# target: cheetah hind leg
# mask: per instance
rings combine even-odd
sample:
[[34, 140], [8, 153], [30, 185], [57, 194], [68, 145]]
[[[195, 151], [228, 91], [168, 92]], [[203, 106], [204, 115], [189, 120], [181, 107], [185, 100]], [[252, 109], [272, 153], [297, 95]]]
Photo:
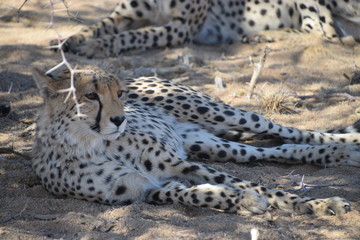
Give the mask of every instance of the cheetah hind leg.
[[286, 163], [290, 164], [309, 163], [322, 166], [334, 167], [342, 165], [360, 167], [360, 150], [359, 146], [348, 144], [326, 144], [320, 145], [298, 144], [284, 144], [278, 147], [264, 148], [228, 141], [215, 136], [195, 124], [183, 123], [177, 123], [175, 127], [179, 135], [181, 135], [184, 141], [184, 147], [190, 158], [191, 159], [203, 159], [221, 162], [237, 162], [235, 163], [251, 162], [257, 160], [268, 160]]

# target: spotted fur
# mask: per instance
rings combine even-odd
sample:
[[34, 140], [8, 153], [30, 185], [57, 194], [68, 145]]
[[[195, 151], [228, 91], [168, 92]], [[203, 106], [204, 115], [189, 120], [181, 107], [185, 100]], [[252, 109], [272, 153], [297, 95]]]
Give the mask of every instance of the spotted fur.
[[[334, 15], [359, 23], [360, 9], [360, 4], [358, 0], [342, 0], [338, 1], [328, 0], [228, 0], [120, 0], [114, 11], [110, 15], [94, 25], [85, 28], [68, 39], [64, 46], [64, 50], [84, 55], [90, 58], [95, 57], [116, 56], [128, 50], [175, 46], [192, 41], [203, 44], [208, 44], [258, 41], [275, 41], [293, 34], [310, 33], [325, 39], [336, 41], [340, 37], [349, 35], [341, 24], [335, 19]], [[264, 30], [284, 29], [281, 31], [264, 31]], [[57, 45], [57, 40], [51, 43]]]
[[[177, 203], [191, 206], [206, 207], [244, 215], [264, 213], [269, 205], [277, 208], [302, 214], [327, 215], [337, 215], [350, 211], [350, 205], [346, 200], [338, 197], [319, 199], [298, 196], [279, 190], [270, 189], [238, 178], [203, 164], [187, 161], [199, 159], [225, 162], [232, 161], [239, 163], [258, 160], [275, 159], [289, 163], [308, 162], [325, 166], [350, 165], [360, 167], [360, 152], [357, 145], [358, 134], [353, 132], [341, 134], [303, 131], [278, 125], [258, 115], [215, 102], [202, 93], [177, 83], [152, 77], [120, 80], [115, 76], [96, 68], [89, 72], [75, 74], [75, 79], [78, 101], [81, 105], [82, 116], [76, 116], [76, 108], [73, 101], [64, 102], [64, 95], [58, 91], [67, 87], [69, 74], [65, 73], [56, 77], [46, 76], [38, 70], [33, 71], [34, 78], [45, 101], [45, 106], [38, 120], [34, 150], [33, 167], [47, 190], [56, 195], [62, 195], [107, 204], [127, 204], [144, 200], [156, 204]], [[229, 130], [272, 134], [301, 144], [288, 144], [271, 148], [254, 147], [217, 137]], [[181, 180], [186, 180], [194, 185], [186, 185]]]

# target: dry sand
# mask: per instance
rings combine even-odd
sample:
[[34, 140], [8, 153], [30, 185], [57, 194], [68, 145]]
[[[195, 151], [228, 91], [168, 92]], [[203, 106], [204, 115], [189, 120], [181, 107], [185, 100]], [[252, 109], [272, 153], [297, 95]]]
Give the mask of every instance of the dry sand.
[[[266, 162], [258, 162], [241, 165], [209, 163], [213, 167], [226, 171], [241, 178], [261, 183], [267, 186], [293, 190], [299, 188], [298, 184], [304, 175], [305, 184], [316, 186], [297, 193], [308, 196], [319, 197], [342, 196], [352, 202], [353, 211], [340, 216], [322, 217], [300, 216], [272, 209], [267, 214], [249, 217], [175, 205], [157, 206], [141, 203], [123, 207], [106, 206], [78, 200], [55, 198], [44, 190], [31, 167], [30, 160], [13, 154], [0, 154], [0, 239], [190, 239], [250, 239], [250, 229], [257, 228], [261, 239], [360, 239], [360, 176], [358, 168], [350, 167], [326, 168], [307, 165], [288, 165]], [[146, 72], [147, 68], [161, 68], [168, 71], [170, 67], [181, 65], [184, 57], [189, 59], [191, 68], [158, 75], [167, 78], [176, 78], [185, 84], [203, 91], [227, 104], [260, 113], [281, 124], [301, 128], [323, 130], [346, 126], [359, 119], [358, 101], [350, 101], [339, 98], [322, 99], [317, 101], [313, 99], [302, 100], [295, 98], [286, 98], [285, 105], [296, 113], [289, 114], [264, 112], [260, 109], [263, 97], [278, 92], [303, 95], [338, 93], [348, 93], [359, 97], [360, 89], [358, 73], [360, 64], [360, 44], [350, 47], [319, 41], [313, 38], [300, 37], [295, 39], [268, 44], [250, 45], [243, 44], [209, 47], [191, 45], [170, 49], [128, 53], [121, 57], [102, 60], [90, 60], [70, 54], [66, 55], [70, 63], [81, 66], [87, 64], [110, 67], [128, 76]], [[16, 22], [16, 9], [23, 1], [16, 0], [1, 2], [0, 9], [0, 103], [11, 102], [11, 114], [0, 118], [0, 148], [11, 147], [25, 155], [31, 150], [37, 113], [42, 103], [30, 74], [30, 67], [36, 67], [47, 70], [60, 62], [60, 56], [44, 48], [55, 36], [54, 31], [47, 28], [46, 23], [49, 19], [48, 1], [33, 0], [28, 2], [23, 9], [20, 22]], [[70, 1], [72, 10], [79, 11], [79, 16], [87, 23], [92, 23], [104, 16], [112, 9], [116, 1], [80, 1]], [[252, 72], [249, 55], [256, 61], [266, 45], [274, 49], [269, 55], [255, 90], [255, 98], [251, 100], [245, 98]], [[65, 37], [81, 28], [82, 23], [70, 20], [63, 15], [55, 19], [59, 30]], [[214, 76], [221, 76], [228, 86], [224, 90], [215, 90]], [[12, 83], [12, 94], [6, 94]]]

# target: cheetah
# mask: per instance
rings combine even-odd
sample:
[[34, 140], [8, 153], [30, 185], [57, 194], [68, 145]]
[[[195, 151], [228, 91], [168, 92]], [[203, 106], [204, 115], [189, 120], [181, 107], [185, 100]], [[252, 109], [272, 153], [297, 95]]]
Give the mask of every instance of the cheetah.
[[[220, 43], [229, 44], [235, 42], [252, 42], [275, 41], [290, 35], [310, 34], [332, 41], [337, 41], [344, 36], [351, 35], [341, 22], [334, 17], [338, 16], [359, 25], [360, 9], [360, 2], [356, 0], [342, 0], [338, 1], [328, 0], [245, 0], [163, 0], [159, 1], [153, 0], [120, 0], [112, 13], [98, 23], [84, 29], [67, 39], [63, 45], [63, 49], [90, 58], [96, 57], [117, 56], [126, 51], [137, 49], [145, 50], [150, 48], [178, 46], [184, 43], [193, 42], [201, 44], [216, 44]], [[58, 40], [51, 41], [51, 45], [58, 45]], [[272, 31], [270, 30], [283, 29], [280, 31]]]
[[[43, 74], [40, 70], [34, 69], [33, 74], [34, 79], [44, 100], [44, 106], [37, 123], [32, 164], [44, 187], [52, 194], [112, 205], [124, 205], [142, 201], [157, 204], [182, 204], [187, 206], [202, 207], [243, 215], [260, 214], [266, 212], [269, 206], [300, 214], [311, 214], [317, 216], [343, 214], [351, 210], [350, 203], [345, 199], [338, 197], [316, 199], [297, 195], [280, 190], [272, 189], [240, 179], [227, 173], [208, 166], [204, 161], [234, 162], [239, 163], [270, 159], [288, 163], [309, 163], [325, 166], [340, 166], [344, 165], [360, 167], [359, 130], [357, 125], [344, 129], [339, 133], [330, 133], [311, 131], [304, 131], [279, 125], [268, 120], [259, 115], [216, 102], [206, 95], [181, 84], [155, 77], [147, 77], [120, 79], [116, 76], [99, 68], [91, 67], [91, 71], [76, 73], [74, 79], [82, 115], [78, 116], [74, 101], [64, 102], [65, 94], [59, 91], [69, 85], [69, 73], [65, 71], [55, 76]], [[276, 135], [293, 142], [276, 147], [266, 148], [256, 147], [225, 139], [228, 131], [263, 133]]]

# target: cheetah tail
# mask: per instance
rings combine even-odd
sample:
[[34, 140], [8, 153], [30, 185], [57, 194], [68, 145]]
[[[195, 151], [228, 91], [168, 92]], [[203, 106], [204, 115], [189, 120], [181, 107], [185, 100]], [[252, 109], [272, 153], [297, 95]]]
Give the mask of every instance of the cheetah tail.
[[327, 131], [329, 133], [360, 133], [360, 120], [357, 120], [356, 122], [349, 126], [345, 128], [339, 129], [335, 129]]

